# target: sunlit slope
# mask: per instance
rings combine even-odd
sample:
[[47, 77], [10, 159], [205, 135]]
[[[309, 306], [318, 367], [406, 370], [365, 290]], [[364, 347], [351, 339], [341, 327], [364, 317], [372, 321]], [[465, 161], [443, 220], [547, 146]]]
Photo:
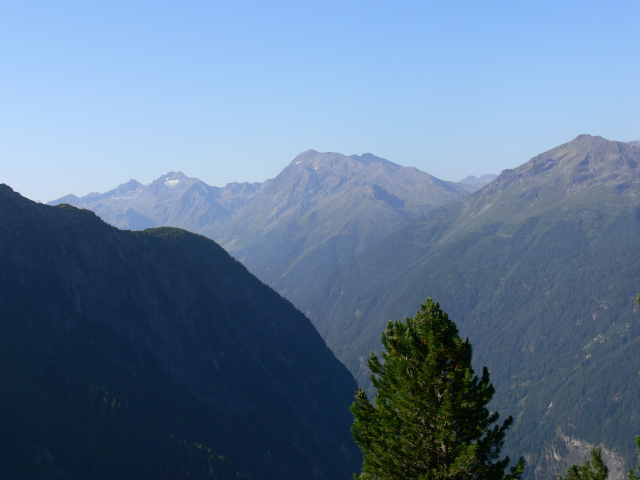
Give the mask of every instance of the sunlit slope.
[[514, 170], [505, 171], [484, 189], [464, 199], [432, 211], [409, 226], [387, 238], [323, 282], [322, 286], [299, 302], [339, 358], [345, 362], [363, 386], [368, 386], [366, 360], [370, 351], [379, 349], [380, 333], [388, 320], [412, 315], [427, 295], [437, 300], [471, 340], [477, 365], [488, 365], [497, 388], [496, 405], [501, 412], [513, 414], [516, 419], [508, 444], [514, 455], [525, 454], [542, 478], [559, 464], [545, 448], [555, 445], [562, 464], [562, 435], [603, 445], [633, 460], [633, 436], [640, 432], [640, 411], [636, 405], [640, 394], [640, 315], [634, 300], [640, 286], [640, 148], [585, 135], [540, 155]]

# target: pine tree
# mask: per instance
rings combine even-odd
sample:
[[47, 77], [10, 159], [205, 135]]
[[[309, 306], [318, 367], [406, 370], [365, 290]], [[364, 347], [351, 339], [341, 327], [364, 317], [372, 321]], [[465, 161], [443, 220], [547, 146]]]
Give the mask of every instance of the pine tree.
[[[639, 464], [637, 468], [637, 469], [640, 474], [640, 436], [636, 436], [635, 438], [635, 442], [637, 446], [638, 452], [638, 458]], [[640, 476], [636, 475], [632, 469], [629, 469], [628, 474], [628, 479], [631, 480], [640, 480]]]
[[582, 466], [575, 464], [571, 466], [567, 469], [566, 477], [558, 476], [558, 480], [606, 480], [608, 477], [608, 468], [605, 464], [602, 458], [602, 451], [600, 447], [591, 449], [590, 453], [591, 461], [587, 460]]
[[362, 473], [354, 478], [395, 480], [414, 479], [481, 479], [485, 480], [520, 479], [524, 469], [523, 458], [505, 475], [510, 458], [499, 459], [505, 433], [512, 422], [511, 416], [498, 426], [498, 413], [490, 413], [486, 407], [494, 393], [486, 367], [479, 379], [471, 367], [472, 349], [470, 343], [459, 336], [455, 323], [429, 298], [421, 307], [413, 319], [407, 318], [406, 322], [390, 322], [382, 335], [382, 361], [372, 352], [368, 362], [372, 382], [377, 391], [374, 404], [369, 401], [365, 392], [360, 389], [351, 408], [355, 418], [351, 433], [364, 454]]

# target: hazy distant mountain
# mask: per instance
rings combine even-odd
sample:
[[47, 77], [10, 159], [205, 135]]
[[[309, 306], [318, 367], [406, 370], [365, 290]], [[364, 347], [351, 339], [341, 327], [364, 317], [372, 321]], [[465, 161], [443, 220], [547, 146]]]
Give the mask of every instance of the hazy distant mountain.
[[496, 180], [472, 195], [432, 211], [379, 243], [328, 277], [298, 305], [306, 311], [332, 349], [364, 386], [368, 384], [367, 358], [370, 350], [379, 350], [380, 335], [388, 320], [411, 316], [428, 295], [441, 303], [472, 343], [477, 366], [487, 365], [497, 388], [494, 406], [503, 414], [512, 414], [516, 421], [506, 440], [509, 453], [515, 457], [524, 454], [529, 464], [529, 476], [550, 479], [570, 462], [583, 461], [590, 445], [602, 444], [617, 455], [609, 458], [615, 479], [626, 475], [619, 458], [635, 463], [634, 436], [640, 432], [640, 378], [640, 314], [634, 300], [640, 288], [640, 147], [583, 134], [572, 141], [539, 155], [514, 170], [505, 170]]
[[[0, 464], [2, 478], [118, 479], [199, 478], [237, 479], [250, 477], [260, 479], [348, 479], [360, 467], [360, 454], [349, 433], [352, 419], [349, 409], [357, 385], [348, 371], [338, 362], [308, 320], [286, 300], [259, 281], [212, 240], [174, 228], [149, 229], [144, 232], [121, 231], [107, 225], [92, 213], [67, 206], [55, 207], [33, 203], [0, 184]], [[106, 202], [114, 195], [137, 197], [142, 189], [132, 182], [100, 200]], [[189, 187], [204, 197], [211, 192], [194, 180]], [[176, 188], [178, 176], [151, 185], [162, 192], [161, 183]]]
[[296, 157], [276, 178], [260, 183], [234, 183], [221, 188], [209, 186], [197, 179], [186, 177], [180, 172], [167, 174], [146, 187], [133, 180], [107, 193], [79, 198], [67, 196], [50, 203], [55, 204], [65, 203], [92, 210], [109, 223], [120, 228], [140, 229], [162, 225], [176, 226], [200, 233], [216, 240], [260, 278], [283, 294], [293, 295], [305, 292], [331, 271], [365, 250], [385, 235], [397, 230], [431, 209], [467, 195], [468, 191], [457, 183], [441, 181], [414, 168], [403, 167], [370, 154], [347, 156], [336, 153], [320, 153], [310, 150]]
[[295, 295], [310, 289], [329, 272], [368, 248], [385, 235], [397, 230], [433, 208], [464, 196], [467, 191], [452, 183], [439, 180], [414, 168], [403, 167], [370, 154], [349, 157], [336, 153], [320, 153], [310, 150], [296, 157], [277, 177], [262, 184], [254, 199], [241, 208], [220, 238], [221, 244], [260, 278], [285, 295]]
[[494, 174], [486, 174], [479, 177], [476, 177], [472, 175], [466, 177], [458, 182], [456, 182], [471, 193], [472, 193], [478, 190], [498, 177]]
[[170, 172], [146, 186], [135, 180], [131, 180], [104, 194], [93, 193], [81, 198], [69, 195], [48, 203], [55, 205], [66, 203], [77, 207], [90, 209], [110, 224], [119, 228], [137, 230], [158, 226], [174, 226], [198, 232], [205, 230], [213, 230], [229, 222], [234, 212], [255, 194], [259, 184], [229, 184], [224, 188], [212, 187], [197, 179], [187, 177], [181, 172]]

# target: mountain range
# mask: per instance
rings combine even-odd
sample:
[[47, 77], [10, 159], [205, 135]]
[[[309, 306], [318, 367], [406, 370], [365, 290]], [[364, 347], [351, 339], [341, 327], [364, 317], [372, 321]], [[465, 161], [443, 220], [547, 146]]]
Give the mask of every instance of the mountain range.
[[425, 298], [432, 297], [442, 305], [473, 344], [477, 366], [488, 366], [497, 389], [493, 408], [516, 419], [505, 444], [512, 456], [526, 455], [529, 478], [547, 478], [563, 472], [569, 462], [582, 462], [592, 445], [603, 444], [614, 479], [625, 477], [625, 463], [631, 467], [636, 459], [634, 436], [640, 432], [640, 378], [640, 313], [634, 299], [640, 288], [640, 147], [583, 134], [572, 141], [537, 156], [517, 168], [503, 171], [499, 177], [474, 194], [433, 210], [380, 242], [324, 279], [317, 288], [295, 302], [309, 316], [336, 355], [346, 364], [362, 386], [370, 385], [366, 361], [370, 351], [380, 351], [380, 336], [388, 321], [413, 315]]
[[380, 239], [406, 225], [431, 209], [467, 195], [490, 180], [492, 176], [470, 177], [459, 183], [443, 181], [414, 168], [404, 167], [370, 154], [346, 156], [336, 153], [323, 153], [309, 150], [297, 156], [276, 178], [260, 183], [231, 183], [222, 188], [209, 186], [195, 178], [190, 178], [179, 172], [168, 173], [147, 186], [132, 180], [104, 194], [90, 194], [81, 198], [69, 195], [49, 203], [54, 205], [64, 203], [92, 210], [110, 224], [120, 228], [136, 230], [163, 225], [179, 227], [208, 236], [218, 242], [253, 273], [282, 294], [290, 297], [308, 292], [328, 273], [363, 252]]
[[459, 183], [442, 182], [414, 169], [406, 169], [371, 155], [353, 156], [307, 151], [296, 158], [278, 177], [260, 184], [230, 184], [220, 189], [173, 172], [146, 186], [133, 181], [107, 194], [58, 200], [94, 210], [111, 224], [133, 229], [173, 222], [215, 238], [262, 279], [290, 298], [312, 321], [335, 354], [351, 370], [360, 385], [370, 390], [366, 360], [370, 351], [380, 350], [380, 335], [388, 321], [412, 315], [426, 296], [438, 300], [473, 344], [475, 364], [489, 367], [496, 390], [492, 408], [515, 419], [504, 446], [511, 457], [526, 456], [528, 478], [543, 479], [563, 473], [569, 463], [582, 462], [591, 446], [602, 444], [612, 480], [621, 479], [637, 459], [633, 438], [640, 430], [637, 400], [640, 394], [640, 313], [635, 302], [640, 274], [637, 246], [640, 242], [640, 145], [584, 135], [537, 156], [517, 168], [503, 171], [498, 177], [468, 177]]
[[0, 448], [1, 478], [108, 479], [185, 478], [248, 479], [348, 479], [359, 469], [361, 456], [349, 432], [352, 419], [349, 409], [357, 385], [349, 372], [337, 361], [309, 321], [286, 300], [262, 283], [212, 240], [176, 228], [154, 228], [142, 232], [122, 231], [108, 225], [91, 212], [66, 205], [53, 207], [26, 200], [6, 185], [0, 185]]

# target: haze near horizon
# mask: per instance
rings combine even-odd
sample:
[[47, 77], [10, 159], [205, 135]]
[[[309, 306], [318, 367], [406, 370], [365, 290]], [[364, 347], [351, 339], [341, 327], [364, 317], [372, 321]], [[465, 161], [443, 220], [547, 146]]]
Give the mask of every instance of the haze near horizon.
[[0, 49], [4, 68], [0, 80], [2, 181], [32, 200], [49, 201], [72, 192], [79, 196], [95, 191], [105, 192], [132, 177], [146, 184], [164, 173], [178, 170], [218, 187], [232, 181], [262, 181], [274, 177], [298, 154], [308, 149], [337, 152], [347, 155], [369, 152], [404, 166], [414, 166], [445, 181], [517, 167], [531, 157], [586, 133], [620, 141], [640, 140], [638, 76], [640, 4], [630, 1], [609, 3], [593, 2], [394, 3], [372, 2], [275, 3], [235, 2], [142, 4], [59, 2], [52, 4], [32, 2], [0, 3]]

